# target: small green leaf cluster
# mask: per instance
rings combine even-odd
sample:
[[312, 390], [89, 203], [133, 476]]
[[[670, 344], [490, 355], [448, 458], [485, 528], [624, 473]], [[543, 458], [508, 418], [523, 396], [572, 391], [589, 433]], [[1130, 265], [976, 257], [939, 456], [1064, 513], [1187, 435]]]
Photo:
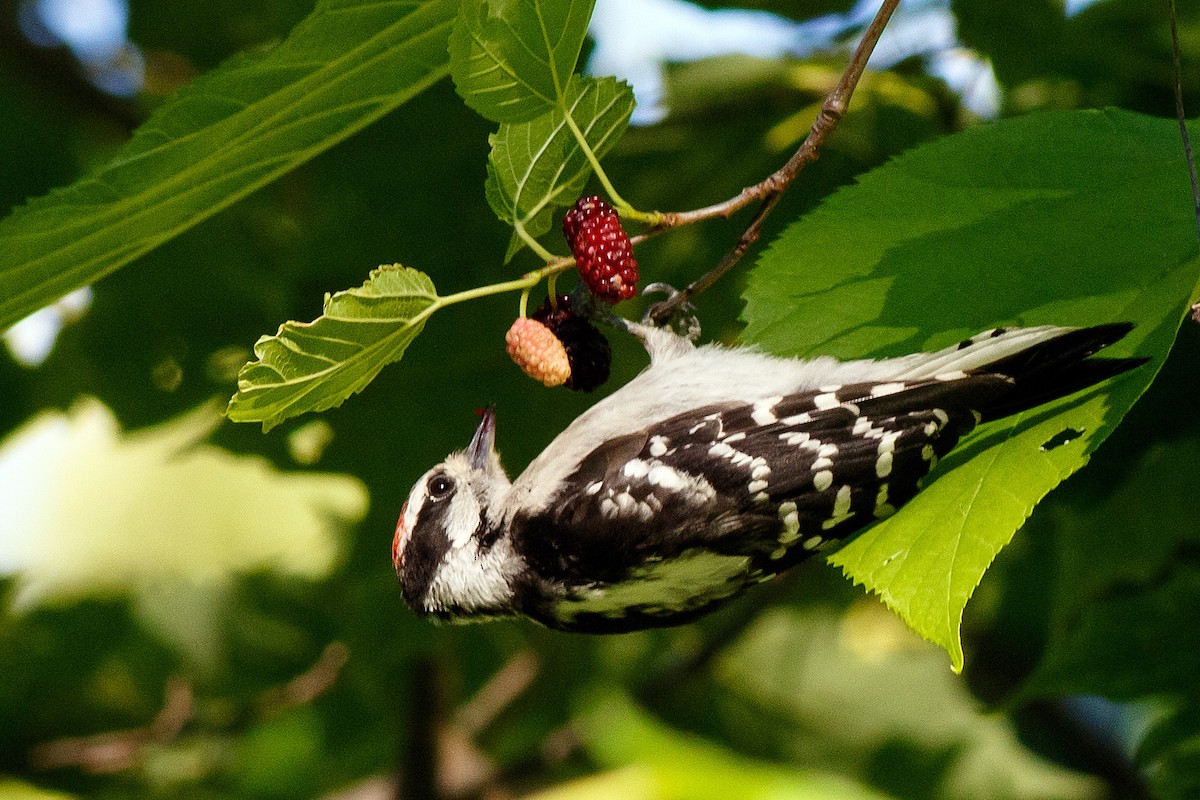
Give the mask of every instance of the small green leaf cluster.
[[[484, 194], [497, 216], [515, 230], [506, 261], [527, 244], [549, 263], [557, 260], [536, 238], [550, 231], [553, 211], [573, 204], [589, 177], [599, 169], [599, 158], [614, 146], [626, 129], [634, 104], [630, 87], [615, 80], [584, 77], [575, 73], [593, 3], [522, 0], [512, 3], [464, 2], [449, 39], [450, 67], [459, 94], [470, 107], [500, 126], [492, 136]], [[559, 258], [558, 263], [519, 279], [439, 298], [428, 275], [399, 265], [379, 268], [360, 289], [344, 291], [327, 300], [323, 315], [312, 323], [290, 322], [255, 344], [256, 359], [240, 372], [238, 392], [230, 401], [228, 415], [236, 421], [258, 421], [267, 429], [294, 415], [333, 408], [366, 386], [385, 365], [399, 360], [433, 311], [453, 303], [503, 291], [529, 290], [544, 276], [553, 275], [570, 264]]]
[[451, 71], [457, 90], [469, 107], [501, 126], [492, 137], [485, 196], [499, 218], [513, 226], [516, 238], [509, 251], [508, 259], [524, 244], [550, 259], [534, 239], [550, 231], [552, 211], [573, 204], [593, 170], [598, 172], [620, 210], [629, 211], [599, 168], [599, 160], [623, 135], [635, 103], [629, 86], [610, 78], [597, 79], [574, 74], [595, 0], [519, 0], [515, 2], [486, 1], [465, 3], [450, 38]]
[[[964, 666], [959, 631], [965, 606], [990, 564], [1045, 495], [1083, 464], [1149, 385], [1170, 348], [1200, 270], [1193, 253], [1194, 221], [1186, 204], [1175, 202], [1185, 188], [1186, 165], [1173, 149], [1175, 134], [1168, 123], [1110, 110], [1040, 116], [983, 127], [921, 147], [870, 173], [777, 238], [752, 272], [746, 292], [745, 338], [781, 353], [855, 358], [936, 349], [993, 326], [1054, 324], [1084, 326], [1101, 321], [1130, 321], [1138, 327], [1112, 354], [1134, 352], [1154, 358], [1154, 364], [1088, 392], [985, 426], [944, 460], [921, 493], [900, 513], [859, 535], [829, 559], [854, 580], [876, 592], [920, 634], [946, 649], [956, 670]], [[1054, 437], [1072, 431], [1064, 444]]]

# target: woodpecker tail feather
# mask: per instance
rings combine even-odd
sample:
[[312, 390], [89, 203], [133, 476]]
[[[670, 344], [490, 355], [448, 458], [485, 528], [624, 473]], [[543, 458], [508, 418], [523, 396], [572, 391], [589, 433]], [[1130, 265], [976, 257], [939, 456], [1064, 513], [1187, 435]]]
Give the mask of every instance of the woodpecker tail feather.
[[1001, 375], [1013, 380], [1013, 390], [1003, 393], [995, 402], [979, 410], [984, 420], [993, 420], [1024, 411], [1065, 396], [1069, 395], [1146, 363], [1147, 358], [1091, 358], [1094, 354], [1120, 340], [1133, 328], [1133, 324], [1121, 322], [1078, 329], [1060, 329], [1062, 333], [972, 371], [976, 373]]

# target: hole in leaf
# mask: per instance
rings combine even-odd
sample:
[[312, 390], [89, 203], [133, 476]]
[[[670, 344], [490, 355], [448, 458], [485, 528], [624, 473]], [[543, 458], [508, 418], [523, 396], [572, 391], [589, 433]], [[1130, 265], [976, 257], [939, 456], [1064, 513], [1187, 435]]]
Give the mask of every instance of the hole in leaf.
[[1055, 449], [1071, 442], [1083, 435], [1084, 431], [1072, 428], [1066, 428], [1043, 443], [1040, 448], [1043, 451], [1049, 451]]

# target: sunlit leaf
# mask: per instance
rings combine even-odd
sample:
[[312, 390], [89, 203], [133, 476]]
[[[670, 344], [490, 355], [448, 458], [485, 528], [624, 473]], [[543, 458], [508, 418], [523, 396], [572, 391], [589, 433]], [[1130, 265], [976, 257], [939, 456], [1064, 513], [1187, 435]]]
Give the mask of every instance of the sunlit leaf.
[[0, 800], [68, 800], [75, 796], [39, 788], [26, 783], [6, 779], [0, 781]]
[[[595, 708], [577, 720], [577, 728], [584, 737], [589, 754], [605, 767], [622, 769], [599, 776], [582, 785], [584, 796], [629, 796], [651, 800], [725, 800], [731, 796], [751, 800], [883, 800], [887, 796], [835, 774], [752, 759], [733, 752], [716, 743], [669, 728], [620, 695], [613, 694], [595, 703]], [[575, 797], [571, 783], [558, 790], [545, 793], [540, 800]], [[596, 785], [607, 787], [609, 794], [602, 795]], [[630, 795], [614, 793], [618, 790], [629, 791]]]
[[[554, 208], [569, 205], [576, 200], [592, 170], [591, 164], [568, 126], [565, 113], [553, 110], [528, 122], [503, 124], [490, 139], [492, 146], [485, 189], [489, 203], [500, 219], [535, 237], [549, 230], [551, 213]], [[633, 94], [627, 85], [610, 78], [597, 80], [577, 77], [572, 81], [567, 100], [571, 116], [598, 158], [608, 151], [623, 135], [634, 106]]]
[[524, 122], [562, 104], [584, 40], [594, 0], [465, 0], [450, 39], [451, 70], [457, 91], [472, 109], [495, 122]]
[[174, 578], [190, 583], [220, 582], [240, 572], [272, 567], [314, 578], [328, 574], [338, 557], [337, 527], [359, 520], [366, 511], [367, 493], [359, 481], [348, 476], [280, 472], [260, 457], [240, 456], [202, 442], [222, 422], [218, 409], [208, 405], [153, 428], [130, 433], [122, 431], [111, 411], [96, 401], [86, 399], [66, 413], [47, 412], [33, 418], [0, 444], [0, 504], [5, 508], [2, 573], [18, 572], [19, 597], [26, 601], [101, 590], [126, 590], [142, 583]]
[[236, 422], [262, 422], [265, 431], [292, 415], [336, 407], [353, 394], [363, 389], [386, 365], [400, 359], [440, 301], [430, 277], [417, 270], [396, 265], [377, 268], [361, 287], [327, 295], [322, 315], [312, 322], [286, 322], [274, 336], [263, 336], [255, 345], [256, 360], [245, 365], [238, 376], [238, 390], [229, 403], [228, 416]]
[[[899, 514], [864, 533], [830, 558], [850, 576], [876, 592], [918, 632], [947, 649], [956, 669], [963, 665], [958, 631], [963, 609], [989, 564], [1045, 494], [1083, 464], [1153, 378], [1171, 344], [1199, 271], [1186, 171], [1175, 125], [1123, 111], [1035, 115], [973, 130], [926, 145], [869, 174], [783, 234], [752, 272], [746, 294], [747, 339], [779, 352], [849, 357], [882, 356], [946, 346], [993, 325], [1085, 325], [1121, 320], [1138, 326], [1111, 354], [1151, 356], [1154, 362], [1099, 388], [985, 427], [942, 462], [929, 486]], [[1083, 433], [1062, 446], [1052, 447], [1068, 429]]]
[[446, 41], [457, 4], [452, 0], [428, 0], [422, 3], [391, 0], [324, 0], [280, 45], [265, 54], [237, 58], [201, 78], [161, 107], [109, 164], [82, 181], [27, 204], [0, 223], [0, 330], [66, 293], [106, 275], [349, 136], [394, 109], [447, 73]]

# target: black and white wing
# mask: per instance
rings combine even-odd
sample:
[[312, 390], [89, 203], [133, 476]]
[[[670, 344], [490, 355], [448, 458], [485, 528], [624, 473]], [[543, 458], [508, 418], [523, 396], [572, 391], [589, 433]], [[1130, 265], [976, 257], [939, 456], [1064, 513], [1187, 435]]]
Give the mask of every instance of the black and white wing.
[[1012, 388], [1010, 379], [997, 375], [967, 376], [960, 373], [948, 379], [830, 387], [748, 403], [720, 403], [679, 415], [596, 447], [568, 478], [550, 510], [523, 522], [517, 549], [544, 584], [530, 590], [527, 613], [554, 627], [591, 631], [631, 629], [684, 622], [756, 582], [764, 580], [806, 558], [828, 541], [839, 539], [892, 513], [917, 492], [919, 479], [978, 422], [979, 410]]
[[[1067, 330], [970, 371], [925, 372], [888, 382], [855, 383], [762, 398], [754, 402], [729, 401], [696, 408], [602, 443], [583, 459], [555, 494], [551, 507], [518, 521], [515, 548], [530, 568], [527, 582], [519, 591], [523, 611], [553, 627], [590, 631], [619, 631], [688, 621], [749, 586], [789, 568], [822, 547], [891, 514], [913, 497], [936, 462], [981, 421], [1006, 416], [1072, 393], [1143, 363], [1143, 359], [1097, 359], [1093, 354], [1125, 335], [1130, 325], [1114, 324]], [[938, 359], [953, 359], [954, 349], [925, 358], [917, 367], [928, 371]], [[959, 345], [959, 350], [1004, 333], [992, 330]]]

